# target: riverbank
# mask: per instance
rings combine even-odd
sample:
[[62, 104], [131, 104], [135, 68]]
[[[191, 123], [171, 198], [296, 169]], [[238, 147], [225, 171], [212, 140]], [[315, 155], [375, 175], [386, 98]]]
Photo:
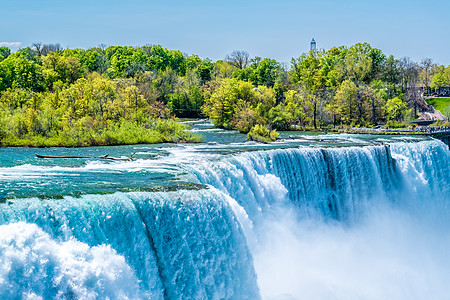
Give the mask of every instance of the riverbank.
[[450, 127], [425, 127], [417, 128], [412, 129], [387, 129], [381, 128], [377, 129], [367, 128], [352, 128], [338, 129], [336, 133], [342, 133], [363, 134], [386, 135], [429, 135], [445, 133], [450, 133]]
[[133, 122], [124, 122], [116, 124], [112, 124], [107, 128], [96, 131], [90, 130], [84, 130], [84, 128], [73, 128], [70, 130], [60, 131], [48, 136], [38, 135], [28, 135], [17, 137], [9, 131], [0, 136], [0, 146], [5, 147], [79, 147], [102, 146], [113, 146], [122, 145], [145, 144], [178, 143], [197, 143], [202, 141], [202, 136], [191, 132], [189, 125], [181, 123], [172, 119], [166, 120], [158, 120], [152, 124], [147, 124], [139, 125]]

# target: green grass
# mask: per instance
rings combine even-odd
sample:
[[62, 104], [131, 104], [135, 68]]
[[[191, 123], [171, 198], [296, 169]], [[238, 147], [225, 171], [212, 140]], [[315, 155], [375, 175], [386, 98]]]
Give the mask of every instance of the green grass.
[[146, 124], [148, 128], [143, 125], [137, 125], [135, 122], [123, 120], [119, 122], [111, 124], [108, 128], [103, 128], [96, 131], [90, 130], [83, 128], [71, 128], [67, 130], [53, 133], [51, 136], [36, 135], [30, 134], [18, 137], [9, 132], [0, 135], [0, 146], [43, 147], [59, 146], [70, 147], [93, 146], [124, 145], [131, 144], [179, 143], [193, 143], [200, 142], [203, 138], [199, 135], [193, 134], [189, 131], [189, 127], [172, 119], [163, 120], [159, 119], [150, 124]]
[[439, 110], [442, 114], [446, 115], [449, 113], [450, 107], [450, 98], [433, 98], [431, 99], [427, 99], [426, 102], [431, 105], [437, 110]]

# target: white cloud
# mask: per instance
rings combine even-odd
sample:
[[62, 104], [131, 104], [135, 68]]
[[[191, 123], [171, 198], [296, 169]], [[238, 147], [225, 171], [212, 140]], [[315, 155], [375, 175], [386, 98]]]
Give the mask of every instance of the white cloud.
[[0, 42], [0, 47], [20, 47], [22, 44], [22, 42]]

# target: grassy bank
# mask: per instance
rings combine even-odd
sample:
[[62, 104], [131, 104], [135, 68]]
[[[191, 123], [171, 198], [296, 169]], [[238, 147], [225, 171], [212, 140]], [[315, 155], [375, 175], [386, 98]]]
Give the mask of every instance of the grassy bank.
[[431, 105], [437, 110], [438, 110], [443, 114], [447, 116], [448, 115], [450, 115], [450, 98], [430, 98], [432, 99], [427, 99], [426, 102]]
[[8, 132], [4, 132], [0, 139], [0, 146], [21, 147], [50, 147], [54, 146], [71, 147], [100, 146], [139, 144], [172, 143], [191, 143], [200, 142], [203, 137], [191, 133], [188, 126], [171, 119], [166, 120], [158, 120], [151, 124], [138, 125], [134, 122], [125, 121], [111, 125], [106, 128], [95, 130], [86, 130], [75, 126], [70, 129], [44, 136], [31, 134], [22, 137], [18, 137]]

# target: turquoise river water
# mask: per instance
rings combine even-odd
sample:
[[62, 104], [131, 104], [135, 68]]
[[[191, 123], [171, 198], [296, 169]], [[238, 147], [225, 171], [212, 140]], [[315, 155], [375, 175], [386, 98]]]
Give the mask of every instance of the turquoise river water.
[[[81, 148], [0, 148], [0, 299], [340, 299], [448, 299], [450, 292], [450, 155], [448, 146], [438, 140], [427, 138], [291, 133], [281, 133], [282, 139], [269, 145], [246, 141], [245, 135], [213, 128], [207, 121], [192, 121], [192, 131], [204, 135], [205, 143], [181, 145], [168, 144]], [[34, 154], [127, 157], [136, 152], [134, 161], [111, 161], [95, 159], [38, 159]]]

